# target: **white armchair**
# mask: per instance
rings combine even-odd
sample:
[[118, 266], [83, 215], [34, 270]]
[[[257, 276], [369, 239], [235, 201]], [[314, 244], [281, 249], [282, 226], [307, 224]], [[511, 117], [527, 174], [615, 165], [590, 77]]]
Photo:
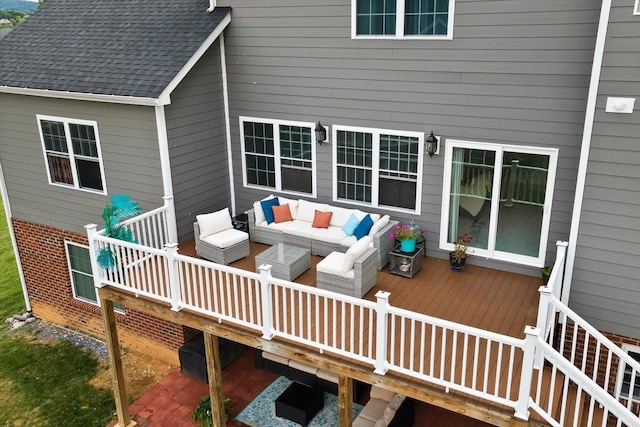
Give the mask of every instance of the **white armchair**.
[[227, 265], [250, 254], [249, 237], [247, 233], [234, 229], [232, 223], [228, 207], [219, 211], [208, 214], [197, 215], [194, 224], [194, 230], [196, 253], [200, 256], [211, 261], [221, 264]]
[[377, 250], [371, 247], [371, 237], [365, 236], [348, 249], [346, 253], [336, 252], [331, 253], [316, 265], [316, 287], [322, 289], [362, 298], [377, 282]]

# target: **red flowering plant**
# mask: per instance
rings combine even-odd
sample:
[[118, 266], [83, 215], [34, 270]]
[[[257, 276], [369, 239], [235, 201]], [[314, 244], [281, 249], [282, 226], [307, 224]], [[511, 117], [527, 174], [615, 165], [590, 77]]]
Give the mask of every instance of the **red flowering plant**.
[[463, 234], [458, 236], [454, 244], [454, 249], [451, 253], [454, 260], [459, 263], [461, 260], [466, 258], [469, 250], [469, 246], [474, 238], [468, 233]]
[[400, 240], [400, 241], [405, 240], [415, 239], [425, 232], [422, 228], [416, 226], [402, 225], [396, 224], [393, 228], [393, 232], [390, 234], [390, 238]]

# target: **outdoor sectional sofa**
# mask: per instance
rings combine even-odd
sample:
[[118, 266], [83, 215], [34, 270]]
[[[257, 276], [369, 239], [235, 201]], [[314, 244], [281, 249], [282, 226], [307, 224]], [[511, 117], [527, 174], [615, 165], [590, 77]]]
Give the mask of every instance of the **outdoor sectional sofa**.
[[[358, 210], [332, 206], [328, 204], [313, 202], [302, 199], [295, 200], [277, 196], [276, 210], [281, 212], [283, 204], [289, 206], [290, 219], [281, 222], [275, 217], [268, 217], [274, 213], [264, 211], [274, 207], [268, 204], [276, 199], [273, 195], [260, 201], [255, 202], [252, 209], [248, 210], [250, 235], [251, 241], [272, 245], [283, 243], [310, 249], [312, 254], [325, 257], [334, 252], [345, 252], [358, 241], [356, 235], [349, 235], [344, 228], [354, 222], [353, 216], [359, 222], [369, 221], [366, 217], [370, 218], [372, 225], [366, 235], [370, 236], [372, 240], [372, 247], [376, 249], [377, 267], [379, 271], [389, 262], [389, 252], [393, 249], [394, 241], [389, 236], [397, 221], [391, 221], [388, 215], [383, 216]], [[327, 228], [314, 227], [314, 221], [317, 221], [316, 211], [322, 213], [331, 212]]]

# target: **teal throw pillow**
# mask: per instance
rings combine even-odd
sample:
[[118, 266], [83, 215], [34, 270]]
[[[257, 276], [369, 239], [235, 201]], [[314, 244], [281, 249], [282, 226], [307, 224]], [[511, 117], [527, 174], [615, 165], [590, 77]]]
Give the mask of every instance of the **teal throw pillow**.
[[274, 215], [272, 210], [272, 206], [280, 206], [278, 197], [274, 197], [274, 198], [266, 200], [263, 200], [260, 202], [266, 219], [267, 223], [270, 224], [275, 221], [274, 220]]
[[358, 225], [354, 231], [353, 235], [354, 234], [358, 240], [368, 235], [374, 223], [372, 219], [368, 213]]
[[360, 222], [360, 220], [354, 215], [356, 214], [351, 214], [351, 215], [345, 224], [342, 228], [342, 229], [345, 233], [348, 236], [352, 236]]

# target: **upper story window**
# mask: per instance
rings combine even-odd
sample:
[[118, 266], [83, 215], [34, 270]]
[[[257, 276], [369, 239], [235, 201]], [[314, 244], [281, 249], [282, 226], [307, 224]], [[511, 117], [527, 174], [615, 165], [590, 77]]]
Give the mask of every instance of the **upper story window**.
[[544, 265], [546, 253], [558, 151], [554, 149], [451, 140], [447, 140], [445, 155], [445, 165], [440, 236], [440, 249], [453, 250], [457, 236], [467, 233], [473, 236], [472, 253], [484, 257], [540, 267]]
[[640, 0], [635, 0], [634, 11], [634, 15], [640, 15]]
[[425, 38], [448, 39], [452, 38], [454, 8], [454, 0], [352, 0], [352, 38]]
[[316, 192], [315, 157], [315, 123], [296, 122], [246, 117], [240, 117], [240, 128], [242, 145], [243, 177], [245, 186], [265, 188], [283, 192], [315, 196]]
[[352, 127], [333, 125], [333, 138], [335, 142], [334, 159], [334, 200], [377, 207], [398, 209], [413, 213], [419, 213], [421, 205], [422, 173], [423, 163], [424, 133]]
[[46, 165], [50, 184], [63, 186], [106, 194], [104, 174], [97, 127], [97, 123], [93, 121], [71, 119], [38, 115], [39, 130], [44, 152]]

